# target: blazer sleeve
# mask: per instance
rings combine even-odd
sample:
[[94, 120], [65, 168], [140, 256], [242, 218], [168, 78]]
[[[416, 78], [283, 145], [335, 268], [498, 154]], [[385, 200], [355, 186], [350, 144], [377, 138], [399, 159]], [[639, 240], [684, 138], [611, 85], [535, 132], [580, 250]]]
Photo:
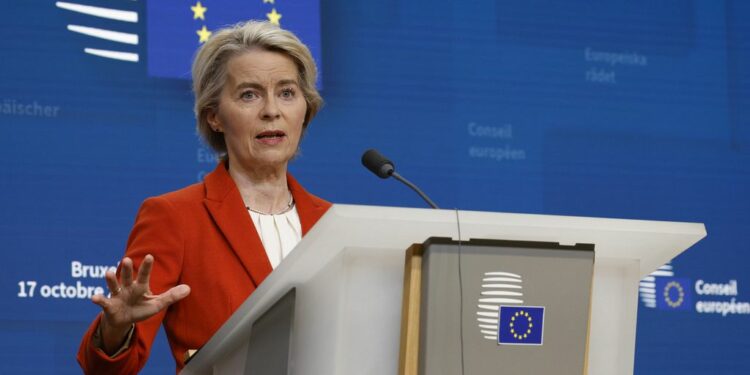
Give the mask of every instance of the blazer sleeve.
[[[151, 253], [154, 257], [154, 263], [150, 279], [150, 287], [153, 294], [162, 293], [179, 284], [182, 268], [184, 249], [184, 240], [182, 219], [172, 203], [163, 197], [156, 197], [145, 200], [141, 207], [129, 238], [125, 255], [133, 260], [135, 267], [139, 266], [145, 256]], [[77, 359], [85, 374], [134, 374], [141, 370], [149, 357], [151, 345], [168, 308], [149, 319], [136, 323], [129, 347], [112, 359], [94, 344], [93, 339], [99, 324], [101, 313], [94, 321], [85, 334], [80, 345]]]

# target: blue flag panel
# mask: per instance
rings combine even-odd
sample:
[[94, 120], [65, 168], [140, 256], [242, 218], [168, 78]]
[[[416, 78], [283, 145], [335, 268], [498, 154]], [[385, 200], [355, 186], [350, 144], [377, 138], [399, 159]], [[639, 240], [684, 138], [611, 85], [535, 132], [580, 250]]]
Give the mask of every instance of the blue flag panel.
[[213, 30], [242, 21], [253, 19], [269, 21], [295, 33], [310, 49], [319, 68], [321, 67], [320, 34], [320, 9], [319, 0], [286, 1], [266, 0], [251, 0], [247, 1], [231, 0], [182, 0], [178, 1], [147, 1], [147, 55], [148, 74], [153, 77], [189, 79], [192, 59], [199, 46], [209, 38]]
[[508, 345], [542, 345], [543, 341], [544, 315], [545, 307], [519, 306], [501, 306], [499, 312], [499, 326], [498, 343]]

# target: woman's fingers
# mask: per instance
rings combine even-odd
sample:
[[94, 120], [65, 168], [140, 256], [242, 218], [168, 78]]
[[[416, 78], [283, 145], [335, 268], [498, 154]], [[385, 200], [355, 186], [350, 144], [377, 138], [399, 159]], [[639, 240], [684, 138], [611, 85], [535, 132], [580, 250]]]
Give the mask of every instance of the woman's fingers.
[[133, 262], [129, 257], [125, 257], [122, 262], [121, 275], [121, 280], [122, 286], [127, 288], [131, 286], [133, 282]]
[[136, 279], [134, 284], [134, 267], [132, 259], [128, 257], [122, 258], [119, 281], [115, 272], [105, 272], [105, 279], [110, 292], [109, 298], [102, 295], [92, 296], [92, 302], [100, 306], [109, 322], [113, 324], [128, 324], [137, 322], [150, 317], [165, 309], [172, 304], [188, 296], [190, 292], [189, 286], [182, 284], [174, 287], [159, 295], [155, 296], [150, 293], [149, 282], [154, 263], [154, 257], [150, 254], [145, 256], [138, 269]]
[[119, 283], [118, 283], [116, 274], [112, 271], [107, 271], [105, 274], [105, 280], [108, 288], [110, 292], [110, 298], [108, 298], [101, 294], [97, 294], [91, 297], [91, 301], [97, 305], [98, 305], [105, 311], [107, 311], [110, 305], [110, 299], [111, 297], [115, 297], [117, 295], [121, 292], [121, 288]]
[[152, 268], [154, 260], [152, 255], [148, 254], [145, 257], [138, 270], [137, 278], [137, 282], [146, 286], [148, 286], [149, 282], [150, 275]]
[[190, 294], [190, 287], [185, 284], [180, 284], [163, 293], [159, 295], [150, 297], [150, 298], [154, 303], [158, 311], [160, 311], [164, 309], [170, 305], [186, 297]]
[[117, 278], [115, 272], [111, 271], [107, 271], [105, 274], [105, 279], [107, 286], [110, 291], [111, 296], [116, 296], [121, 290], [120, 284], [118, 283]]
[[94, 304], [98, 305], [103, 308], [101, 309], [106, 309], [108, 306], [108, 300], [105, 296], [100, 294], [95, 294], [97, 295], [92, 296], [91, 300]]

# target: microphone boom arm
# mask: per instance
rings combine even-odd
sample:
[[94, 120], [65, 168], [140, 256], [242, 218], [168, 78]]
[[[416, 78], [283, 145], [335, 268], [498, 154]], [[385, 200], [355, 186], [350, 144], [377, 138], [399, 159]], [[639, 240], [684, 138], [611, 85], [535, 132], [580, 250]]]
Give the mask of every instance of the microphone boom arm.
[[439, 209], [439, 207], [424, 193], [415, 185], [394, 171], [391, 172], [391, 176], [404, 184], [413, 190], [429, 205], [434, 209]]

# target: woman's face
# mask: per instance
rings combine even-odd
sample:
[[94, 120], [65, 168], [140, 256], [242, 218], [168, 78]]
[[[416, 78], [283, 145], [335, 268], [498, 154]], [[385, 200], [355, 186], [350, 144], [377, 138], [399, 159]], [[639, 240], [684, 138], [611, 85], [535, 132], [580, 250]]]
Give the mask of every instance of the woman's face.
[[298, 83], [298, 70], [292, 59], [283, 54], [259, 49], [255, 49], [231, 58], [227, 63], [227, 79], [221, 94], [218, 109], [208, 114], [208, 122], [214, 129], [224, 133], [229, 160], [250, 169], [284, 167], [295, 154], [301, 137], [307, 105]]

